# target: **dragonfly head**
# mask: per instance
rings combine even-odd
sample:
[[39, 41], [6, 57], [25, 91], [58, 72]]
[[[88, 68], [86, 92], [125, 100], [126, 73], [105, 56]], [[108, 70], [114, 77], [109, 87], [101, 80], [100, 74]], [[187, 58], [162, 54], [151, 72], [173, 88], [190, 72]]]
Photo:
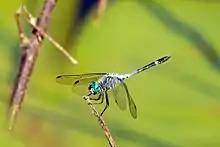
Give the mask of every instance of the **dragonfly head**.
[[99, 83], [95, 81], [94, 81], [90, 82], [90, 83], [88, 88], [90, 92], [94, 95], [101, 92], [101, 89]]

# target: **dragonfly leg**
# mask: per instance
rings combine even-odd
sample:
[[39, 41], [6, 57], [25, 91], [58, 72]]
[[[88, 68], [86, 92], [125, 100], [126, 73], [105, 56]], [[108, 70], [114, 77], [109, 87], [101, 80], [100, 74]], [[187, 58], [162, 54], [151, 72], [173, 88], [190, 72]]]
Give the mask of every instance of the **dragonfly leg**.
[[106, 109], [108, 108], [109, 104], [108, 94], [105, 90], [105, 96], [106, 104], [103, 110], [100, 115], [102, 116]]
[[97, 101], [101, 99], [101, 94], [102, 96], [101, 92], [98, 97], [99, 98], [90, 98], [90, 100], [94, 100]]
[[104, 94], [100, 94], [98, 98], [94, 99], [91, 100], [96, 100], [96, 101], [101, 99], [101, 101], [100, 102], [96, 102], [92, 104], [102, 104], [104, 101]]

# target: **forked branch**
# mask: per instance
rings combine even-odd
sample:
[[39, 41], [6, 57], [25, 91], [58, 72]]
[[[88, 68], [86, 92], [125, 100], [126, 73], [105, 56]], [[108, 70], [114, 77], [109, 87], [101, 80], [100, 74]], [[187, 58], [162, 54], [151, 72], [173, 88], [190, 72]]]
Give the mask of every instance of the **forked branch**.
[[[56, 4], [57, 0], [45, 0], [44, 6], [39, 17], [36, 20], [23, 5], [18, 10], [15, 15], [15, 19], [17, 24], [19, 36], [21, 43], [20, 47], [21, 51], [21, 57], [20, 61], [19, 70], [15, 80], [14, 87], [10, 98], [8, 114], [9, 118], [9, 130], [12, 130], [16, 122], [17, 116], [21, 108], [22, 103], [25, 95], [26, 90], [28, 86], [29, 80], [31, 76], [38, 54], [41, 44], [44, 38], [48, 38], [51, 43], [55, 44], [55, 45], [74, 65], [78, 62], [70, 56], [65, 50], [48, 35], [45, 32], [49, 23], [51, 15], [52, 12]], [[31, 34], [30, 38], [27, 38], [23, 32], [22, 26], [19, 18], [23, 13], [24, 11], [28, 16], [27, 21], [34, 27]]]

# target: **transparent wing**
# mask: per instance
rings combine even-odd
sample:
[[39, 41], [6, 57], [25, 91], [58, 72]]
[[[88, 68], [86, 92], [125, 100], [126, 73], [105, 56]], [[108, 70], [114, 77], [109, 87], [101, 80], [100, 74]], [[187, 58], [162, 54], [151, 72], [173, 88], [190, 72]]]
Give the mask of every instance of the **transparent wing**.
[[87, 73], [87, 74], [71, 75], [61, 75], [56, 77], [56, 81], [60, 84], [65, 85], [72, 85], [78, 80], [86, 78], [95, 78], [103, 76], [104, 75], [108, 73]]
[[89, 94], [89, 92], [88, 87], [90, 82], [92, 81], [96, 81], [104, 75], [108, 73], [87, 73], [89, 74], [73, 75], [62, 75], [57, 77], [56, 80], [59, 83], [65, 85], [71, 85], [74, 87], [72, 88], [75, 93], [81, 96], [83, 96], [87, 94]]
[[122, 84], [126, 92], [128, 99], [129, 106], [130, 112], [132, 116], [132, 117], [136, 119], [137, 117], [137, 108], [134, 101], [129, 93], [128, 88], [125, 82], [122, 81]]
[[113, 95], [114, 98], [116, 103], [121, 110], [125, 110], [127, 106], [127, 97], [126, 99], [127, 95], [124, 87], [120, 82], [117, 86], [109, 90], [110, 94]]

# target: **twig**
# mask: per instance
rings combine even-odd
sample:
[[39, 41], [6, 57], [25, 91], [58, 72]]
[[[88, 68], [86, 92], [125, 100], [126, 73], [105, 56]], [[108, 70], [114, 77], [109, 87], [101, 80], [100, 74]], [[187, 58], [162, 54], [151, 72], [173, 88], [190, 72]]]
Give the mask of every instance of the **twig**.
[[90, 96], [85, 96], [83, 97], [85, 101], [86, 100], [88, 104], [92, 110], [92, 111], [94, 115], [94, 116], [98, 118], [98, 121], [105, 134], [106, 138], [107, 138], [109, 143], [111, 147], [116, 147], [115, 141], [113, 139], [111, 135], [110, 131], [107, 126], [103, 119], [99, 114], [98, 112], [93, 105], [89, 97]]
[[[29, 39], [25, 36], [21, 28], [21, 25], [19, 20], [19, 16], [21, 12], [21, 8], [20, 8], [15, 15], [16, 21], [18, 25], [19, 36], [21, 41], [21, 47], [20, 47], [22, 51], [19, 70], [18, 74], [16, 78], [9, 105], [9, 116], [10, 114], [9, 121], [9, 130], [12, 130], [15, 124], [19, 110], [21, 109], [21, 105], [28, 85], [29, 80], [31, 75], [38, 55], [39, 49], [43, 39], [44, 39], [44, 36], [39, 33], [35, 28], [32, 31], [32, 33]], [[49, 22], [51, 14], [56, 4], [57, 0], [46, 0], [44, 4], [44, 6], [40, 15], [37, 20], [37, 21], [36, 25], [43, 30], [46, 31], [47, 26]]]
[[28, 15], [28, 18], [26, 18], [26, 21], [34, 28], [43, 36], [47, 38], [58, 50], [59, 48], [59, 52], [60, 50], [67, 58], [68, 59], [74, 64], [78, 64], [78, 61], [71, 56], [64, 48], [51, 37], [37, 26], [36, 25], [36, 20], [24, 5], [23, 8], [24, 12]]

